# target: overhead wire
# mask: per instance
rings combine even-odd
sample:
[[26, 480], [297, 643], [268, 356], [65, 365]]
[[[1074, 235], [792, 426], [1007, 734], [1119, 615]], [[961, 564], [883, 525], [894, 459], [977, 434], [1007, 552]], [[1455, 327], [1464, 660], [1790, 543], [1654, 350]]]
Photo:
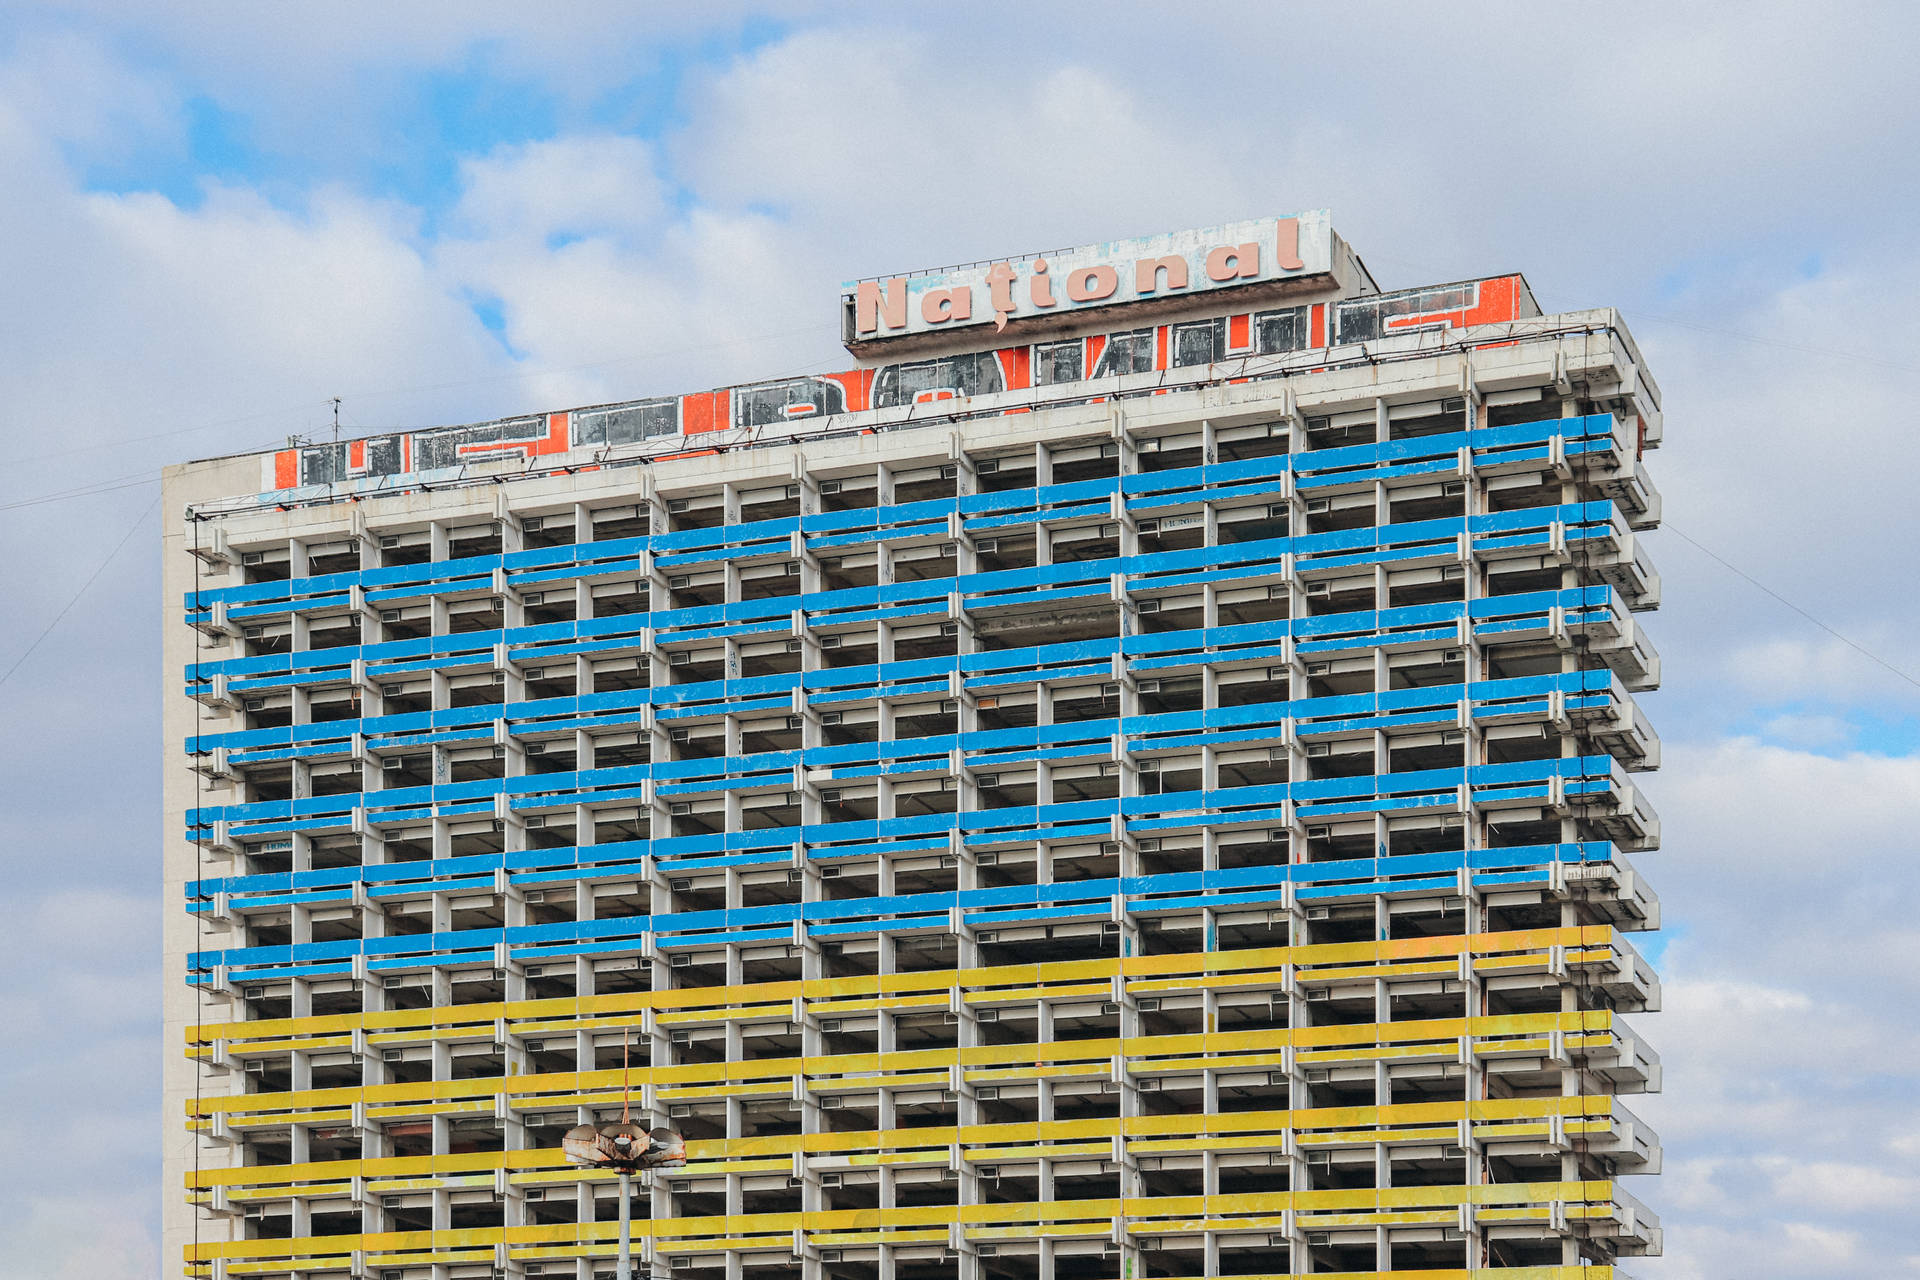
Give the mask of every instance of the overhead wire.
[[560, 375], [631, 364], [651, 362], [675, 356], [764, 342], [819, 330], [816, 323], [789, 329], [665, 349], [657, 349], [645, 353], [570, 366], [527, 369], [487, 377], [355, 393], [345, 398], [361, 400], [435, 390], [443, 390]]
[[[646, 363], [684, 355], [768, 342], [818, 330], [817, 324], [672, 348], [656, 349], [640, 354], [569, 366], [518, 369], [502, 374], [401, 387], [393, 387], [349, 393], [342, 398], [361, 402], [402, 395], [531, 380], [626, 365]], [[166, 438], [267, 418], [282, 416], [308, 409], [326, 409], [333, 404], [333, 396], [290, 407], [198, 423], [137, 436], [101, 441], [60, 451], [15, 459], [16, 466], [136, 443]]]
[[140, 487], [158, 482], [161, 477], [157, 474], [148, 474], [137, 477], [130, 476], [71, 489], [0, 504], [0, 512], [19, 510]]
[[[676, 349], [652, 351], [644, 355], [556, 368], [522, 370], [499, 376], [358, 393], [352, 398], [362, 400], [422, 391], [441, 390], [558, 375], [663, 358], [695, 351], [705, 351], [779, 339], [814, 330], [815, 325]], [[338, 407], [336, 397], [312, 404], [236, 417], [82, 446], [70, 450], [15, 459], [17, 466], [72, 456], [102, 448], [123, 446], [272, 417], [306, 408]], [[154, 483], [159, 476], [140, 473], [0, 503], [0, 514]], [[449, 424], [437, 423], [420, 426], [359, 424], [350, 429], [363, 434], [430, 429]], [[253, 452], [274, 448], [283, 437], [277, 437], [242, 449], [238, 452]]]
[[[1856, 352], [1758, 336], [1701, 324], [1635, 308], [1633, 313], [1641, 319], [1752, 345], [1848, 361], [1903, 373], [1920, 374], [1920, 367]], [[1663, 518], [1661, 526], [1752, 586], [1904, 682], [1920, 689], [1920, 678], [1896, 666], [1761, 581]], [[1404, 259], [1388, 257], [1384, 259], [1427, 269], [1421, 264]]]
[[[193, 1114], [196, 1121], [203, 1120], [207, 1058], [203, 1052], [194, 1054], [194, 1093]], [[195, 600], [203, 588], [206, 565], [201, 554], [201, 530], [199, 521], [187, 521], [191, 531]], [[204, 1035], [208, 994], [205, 982], [194, 985], [195, 1035]], [[204, 842], [189, 836], [193, 848], [195, 880], [203, 884], [206, 879], [208, 853]], [[195, 951], [203, 954], [207, 949], [207, 912], [193, 912]], [[205, 808], [208, 778], [203, 771], [189, 767], [193, 780], [195, 809]], [[203, 1163], [205, 1143], [196, 1138], [193, 1143], [193, 1183], [196, 1193], [202, 1189]], [[205, 736], [206, 704], [195, 697], [193, 713], [196, 743]], [[208, 637], [198, 628], [193, 628], [194, 666], [197, 671], [204, 658]], [[193, 1250], [197, 1258], [202, 1238], [201, 1213], [192, 1214]]]
[[1903, 681], [1920, 689], [1920, 679], [1889, 662], [1720, 555], [1664, 519], [1661, 526], [1664, 531], [1672, 533], [1760, 591]]
[[95, 582], [128, 544], [159, 504], [161, 495], [156, 494], [108, 554], [94, 569], [74, 593], [0, 678], [0, 687], [4, 686], [23, 666], [68, 615]]
[[1920, 366], [1907, 365], [1873, 356], [1836, 349], [1778, 340], [1718, 328], [1645, 311], [1635, 308], [1637, 318], [1763, 347], [1843, 360], [1911, 374], [1920, 374]]
[[[1847, 350], [1789, 341], [1715, 327], [1634, 306], [1630, 309], [1635, 319], [1686, 329], [1747, 344], [1848, 361], [1910, 374], [1920, 374], [1920, 367], [1880, 357]], [[1418, 269], [1433, 278], [1445, 278], [1453, 273], [1436, 271], [1429, 265], [1389, 255], [1373, 254], [1374, 261], [1395, 262]]]
[[268, 410], [207, 422], [201, 422], [162, 431], [127, 437], [118, 437], [51, 453], [33, 455], [12, 460], [16, 466], [72, 456], [105, 448], [118, 448], [126, 445], [165, 438], [267, 418], [280, 417], [303, 410], [319, 407], [323, 402], [316, 404], [300, 404], [277, 410]]

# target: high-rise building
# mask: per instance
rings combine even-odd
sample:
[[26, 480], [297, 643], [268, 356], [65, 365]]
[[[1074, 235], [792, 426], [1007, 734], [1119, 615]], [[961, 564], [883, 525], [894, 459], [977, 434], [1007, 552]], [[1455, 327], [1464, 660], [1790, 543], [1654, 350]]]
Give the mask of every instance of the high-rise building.
[[567, 1128], [633, 1116], [684, 1135], [687, 1164], [642, 1176], [632, 1207], [639, 1273], [676, 1280], [990, 1280], [1384, 1274], [1596, 1280], [1659, 1244], [1658, 1222], [1620, 1182], [1658, 1167], [1658, 1141], [1621, 1098], [1658, 1085], [1659, 1063], [1625, 1016], [1657, 1004], [1658, 982], [1627, 936], [1657, 924], [1659, 906], [1629, 857], [1657, 845], [1658, 822], [1633, 779], [1659, 756], [1633, 695], [1658, 683], [1659, 660], [1637, 623], [1660, 589], [1637, 538], [1660, 514], [1641, 456], [1661, 439], [1658, 389], [1612, 309], [1542, 314], [1517, 274], [1384, 294], [1319, 212], [848, 285], [840, 312], [853, 370], [188, 464], [167, 473], [167, 819], [168, 1265], [195, 1277], [592, 1280], [615, 1271], [615, 1177], [562, 1159]]

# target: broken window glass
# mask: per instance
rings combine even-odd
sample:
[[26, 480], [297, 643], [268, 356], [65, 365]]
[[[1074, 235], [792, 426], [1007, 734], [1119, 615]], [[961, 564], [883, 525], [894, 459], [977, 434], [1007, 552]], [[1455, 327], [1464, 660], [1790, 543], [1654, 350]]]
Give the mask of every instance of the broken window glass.
[[648, 439], [674, 435], [679, 432], [679, 397], [666, 397], [598, 410], [578, 412], [573, 415], [573, 442], [576, 447], [633, 443]]
[[[1337, 341], [1342, 343], [1366, 341], [1424, 325], [1448, 323], [1445, 313], [1473, 306], [1476, 285], [1468, 284], [1407, 291], [1340, 303], [1337, 309]], [[1413, 324], [1393, 324], [1396, 318], [1421, 317]]]
[[1210, 364], [1225, 357], [1226, 343], [1226, 322], [1223, 317], [1211, 320], [1175, 325], [1172, 330], [1172, 351], [1171, 365], [1181, 367]]
[[1083, 343], [1079, 338], [1067, 341], [1036, 345], [1032, 354], [1033, 385], [1040, 386], [1079, 381], [1083, 376]]
[[1150, 371], [1154, 368], [1154, 328], [1141, 329], [1116, 333], [1110, 336], [1094, 372], [1095, 378], [1121, 374]]
[[402, 454], [401, 443], [402, 437], [397, 434], [370, 438], [365, 442], [368, 473], [372, 475], [391, 475], [400, 473]]
[[301, 453], [301, 482], [306, 485], [331, 484], [345, 477], [346, 444], [304, 448]]
[[770, 425], [783, 422], [845, 412], [845, 393], [839, 383], [826, 379], [800, 378], [750, 387], [736, 388], [733, 393], [735, 427], [743, 428]]
[[873, 391], [873, 407], [885, 408], [934, 400], [994, 393], [1004, 389], [999, 362], [993, 352], [982, 352], [883, 367], [876, 376]]
[[445, 428], [415, 433], [413, 437], [413, 466], [416, 471], [426, 471], [460, 466], [465, 462], [497, 455], [500, 451], [481, 447], [503, 443], [535, 440], [544, 433], [546, 421], [543, 415]]
[[1307, 310], [1304, 306], [1258, 313], [1253, 317], [1257, 350], [1262, 354], [1274, 354], [1306, 349], [1308, 343]]

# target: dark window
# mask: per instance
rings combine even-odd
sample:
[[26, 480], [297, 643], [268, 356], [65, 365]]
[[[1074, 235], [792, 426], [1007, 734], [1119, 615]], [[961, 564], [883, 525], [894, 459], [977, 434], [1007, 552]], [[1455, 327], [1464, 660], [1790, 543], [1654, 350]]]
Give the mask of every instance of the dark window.
[[302, 450], [300, 471], [301, 483], [307, 485], [328, 484], [344, 478], [344, 462], [347, 446], [342, 444], [306, 448]]
[[1302, 307], [1259, 313], [1253, 316], [1257, 349], [1262, 354], [1282, 353], [1306, 349], [1308, 342], [1307, 308]]
[[1343, 343], [1369, 341], [1379, 336], [1380, 317], [1377, 304], [1369, 301], [1361, 304], [1342, 304], [1338, 309], [1337, 342]]
[[679, 398], [669, 397], [599, 410], [578, 412], [573, 415], [573, 441], [576, 446], [613, 445], [637, 442], [646, 439], [677, 434], [679, 430]]
[[398, 474], [401, 470], [402, 447], [400, 435], [369, 438], [366, 442], [367, 469], [370, 474], [379, 475]]
[[845, 412], [844, 391], [839, 383], [824, 379], [802, 378], [782, 382], [735, 389], [733, 393], [735, 426], [743, 428], [776, 424], [782, 422]]
[[1111, 335], [1095, 369], [1093, 377], [1149, 371], [1154, 368], [1154, 328], [1145, 328]]
[[876, 376], [873, 391], [873, 407], [886, 408], [932, 400], [994, 393], [1003, 389], [1000, 365], [993, 352], [960, 355], [915, 363], [885, 366]]
[[1051, 385], [1082, 380], [1083, 375], [1083, 342], [1078, 339], [1069, 341], [1038, 345], [1033, 348], [1032, 357], [1033, 382], [1034, 386]]
[[1226, 344], [1226, 322], [1223, 317], [1214, 320], [1175, 325], [1172, 330], [1171, 364], [1176, 367], [1210, 364], [1224, 357]]

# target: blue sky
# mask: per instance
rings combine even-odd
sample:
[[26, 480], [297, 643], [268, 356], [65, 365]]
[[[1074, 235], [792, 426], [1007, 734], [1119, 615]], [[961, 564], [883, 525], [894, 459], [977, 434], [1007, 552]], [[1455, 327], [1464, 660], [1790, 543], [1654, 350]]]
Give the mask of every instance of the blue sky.
[[[344, 153], [307, 148], [297, 134], [274, 127], [241, 87], [206, 84], [177, 103], [177, 134], [167, 143], [128, 154], [102, 155], [71, 146], [65, 153], [84, 190], [113, 193], [158, 192], [182, 208], [199, 208], [207, 180], [248, 185], [297, 207], [304, 192], [321, 183], [345, 182], [362, 193], [402, 202], [422, 215], [422, 233], [430, 236], [460, 196], [458, 160], [507, 144], [535, 142], [566, 132], [613, 132], [653, 140], [682, 123], [681, 96], [688, 74], [719, 67], [780, 39], [788, 24], [767, 15], [749, 14], [714, 29], [687, 31], [655, 43], [636, 43], [624, 76], [570, 91], [542, 69], [519, 67], [507, 55], [507, 36], [477, 38], [440, 66], [411, 63], [355, 67], [329, 92], [378, 105], [378, 120], [367, 147]], [[190, 58], [121, 36], [110, 44], [130, 65], [185, 89], [196, 81]], [[30, 35], [68, 29], [62, 22], [28, 23]]]
[[0, 543], [15, 549], [0, 626], [0, 672], [13, 665], [91, 573], [100, 576], [0, 692], [0, 835], [14, 926], [0, 940], [0, 1007], [18, 1047], [1, 1068], [0, 1250], [8, 1275], [119, 1279], [158, 1270], [159, 1030], [159, 739], [157, 468], [324, 428], [337, 394], [352, 430], [433, 425], [837, 366], [835, 285], [877, 272], [1324, 206], [1388, 288], [1521, 269], [1548, 310], [1620, 306], [1665, 391], [1668, 445], [1650, 460], [1672, 531], [1650, 536], [1667, 603], [1644, 623], [1665, 657], [1667, 685], [1644, 704], [1666, 741], [1666, 770], [1640, 780], [1665, 819], [1666, 847], [1639, 862], [1667, 903], [1667, 1012], [1642, 1024], [1668, 1063], [1666, 1096], [1632, 1101], [1666, 1139], [1668, 1177], [1634, 1188], [1666, 1218], [1669, 1256], [1631, 1268], [1642, 1277], [1920, 1275], [1908, 1217], [1920, 1198], [1919, 1037], [1912, 834], [1920, 814], [1920, 690], [1727, 570], [1725, 559], [1908, 675], [1920, 673], [1920, 519], [1911, 496], [1920, 256], [1910, 218], [1920, 190], [1920, 106], [1908, 64], [1920, 21], [1906, 5], [1375, 6], [1056, 6], [1036, 25], [1031, 6], [643, 5], [142, 4], [21, 0], [0, 13], [0, 273], [15, 304], [0, 312], [0, 417], [14, 451], [0, 475]]

